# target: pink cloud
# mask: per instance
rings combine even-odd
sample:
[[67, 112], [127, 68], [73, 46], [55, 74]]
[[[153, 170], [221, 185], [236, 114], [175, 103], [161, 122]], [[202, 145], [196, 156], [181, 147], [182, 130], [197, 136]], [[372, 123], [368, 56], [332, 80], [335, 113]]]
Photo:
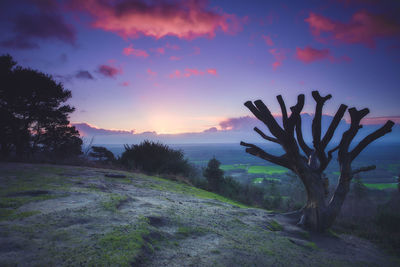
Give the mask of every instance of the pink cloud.
[[270, 37], [271, 36], [262, 35], [262, 37], [267, 45], [269, 46], [273, 46], [274, 44], [274, 43]]
[[309, 63], [320, 60], [327, 59], [331, 59], [333, 58], [330, 53], [330, 49], [321, 49], [321, 50], [313, 48], [309, 46], [308, 46], [303, 49], [302, 49], [298, 47], [296, 49], [296, 58], [305, 63]]
[[383, 117], [376, 117], [364, 118], [362, 121], [363, 124], [368, 125], [381, 125], [385, 123], [386, 123], [387, 120], [391, 120], [398, 124], [400, 124], [400, 116], [387, 116]]
[[133, 46], [131, 43], [129, 46], [123, 49], [123, 54], [127, 55], [125, 56], [133, 55], [133, 56], [146, 58], [150, 55], [144, 50], [138, 49], [133, 48]]
[[101, 65], [97, 68], [97, 72], [106, 77], [113, 78], [119, 74], [123, 74], [121, 73], [123, 72], [121, 68], [117, 68], [113, 66], [107, 65], [103, 64], [105, 65]]
[[181, 57], [174, 56], [170, 56], [170, 60], [175, 61], [181, 60]]
[[160, 47], [156, 49], [156, 52], [160, 54], [164, 54], [165, 53], [165, 49], [166, 48]]
[[217, 70], [215, 69], [208, 69], [205, 71], [200, 70], [196, 69], [186, 68], [184, 71], [176, 70], [168, 76], [170, 77], [168, 78], [187, 78], [193, 76], [204, 76], [205, 74], [212, 75], [217, 75]]
[[120, 85], [124, 87], [126, 87], [130, 85], [130, 82], [129, 81], [125, 81], [120, 84]]
[[211, 74], [212, 75], [217, 75], [217, 70], [213, 68], [209, 69], [207, 69], [207, 73]]
[[[375, 45], [376, 39], [386, 37], [390, 37], [399, 36], [400, 30], [400, 24], [393, 20], [387, 18], [382, 15], [375, 15], [363, 10], [354, 13], [349, 22], [345, 23], [339, 21], [335, 21], [318, 14], [311, 12], [309, 17], [304, 20], [309, 24], [312, 33], [318, 40], [323, 41], [331, 39], [340, 43], [355, 44], [363, 44], [374, 49]], [[322, 36], [325, 32], [327, 36]]]
[[271, 54], [274, 56], [275, 60], [272, 65], [274, 70], [283, 65], [282, 64], [283, 60], [286, 59], [286, 51], [283, 49], [279, 49], [273, 48], [275, 49], [270, 49], [269, 52]]
[[79, 10], [90, 14], [93, 19], [91, 23], [92, 27], [112, 32], [124, 38], [136, 38], [142, 35], [153, 37], [159, 39], [168, 36], [174, 36], [183, 39], [193, 39], [199, 37], [207, 37], [211, 38], [215, 36], [217, 31], [233, 34], [241, 30], [243, 21], [234, 15], [225, 13], [215, 9], [208, 9], [206, 0], [188, 1], [154, 1], [138, 0], [134, 1], [124, 0], [119, 1], [89, 0], [84, 1], [76, 0], [69, 0], [69, 7], [75, 10]]
[[153, 71], [149, 68], [148, 70], [147, 68], [147, 73], [151, 76], [153, 76], [151, 77], [157, 76], [157, 72]]
[[308, 64], [315, 61], [327, 59], [331, 62], [333, 63], [346, 62], [350, 62], [351, 58], [346, 55], [339, 58], [336, 58], [332, 55], [331, 54], [329, 49], [319, 49], [313, 48], [309, 46], [307, 46], [303, 49], [298, 47], [296, 49], [296, 58], [303, 62]]

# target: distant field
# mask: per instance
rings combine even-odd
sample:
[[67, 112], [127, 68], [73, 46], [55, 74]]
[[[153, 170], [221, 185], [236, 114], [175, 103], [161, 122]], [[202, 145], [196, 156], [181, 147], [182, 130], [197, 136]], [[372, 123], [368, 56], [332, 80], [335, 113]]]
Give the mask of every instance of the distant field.
[[250, 166], [248, 170], [248, 173], [255, 174], [269, 174], [267, 175], [276, 174], [282, 174], [288, 172], [288, 170], [282, 167], [278, 166]]
[[220, 168], [225, 171], [233, 170], [238, 169], [243, 169], [247, 170], [249, 167], [249, 165], [247, 164], [230, 164], [228, 165], [221, 165]]
[[389, 189], [394, 189], [398, 187], [397, 183], [375, 183], [373, 184], [369, 183], [363, 184], [370, 189], [376, 189], [380, 190]]
[[258, 184], [258, 183], [262, 183], [265, 178], [267, 181], [271, 181], [280, 182], [280, 179], [274, 178], [266, 178], [260, 177], [262, 178], [257, 178], [253, 179], [253, 183]]

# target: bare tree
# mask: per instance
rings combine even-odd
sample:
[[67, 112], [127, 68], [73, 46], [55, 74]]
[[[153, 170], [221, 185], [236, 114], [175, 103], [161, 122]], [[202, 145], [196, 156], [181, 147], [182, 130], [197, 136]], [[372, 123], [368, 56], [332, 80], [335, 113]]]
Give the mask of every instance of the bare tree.
[[[255, 145], [243, 142], [239, 143], [246, 148], [246, 152], [253, 155], [291, 170], [300, 178], [304, 185], [307, 193], [307, 203], [299, 212], [299, 224], [311, 230], [321, 232], [329, 228], [333, 223], [341, 208], [350, 187], [350, 182], [356, 173], [375, 169], [375, 166], [368, 166], [357, 169], [352, 169], [351, 164], [364, 148], [377, 139], [390, 132], [395, 123], [389, 120], [379, 129], [365, 137], [350, 151], [350, 144], [362, 126], [359, 121], [369, 113], [368, 108], [360, 110], [353, 108], [348, 109], [350, 116], [351, 122], [348, 130], [344, 132], [341, 141], [337, 146], [326, 153], [326, 149], [347, 109], [347, 105], [341, 104], [334, 116], [324, 136], [321, 136], [321, 122], [323, 105], [332, 95], [322, 97], [317, 90], [311, 93], [316, 103], [316, 109], [312, 124], [313, 147], [308, 146], [303, 139], [300, 114], [304, 105], [304, 93], [298, 96], [296, 105], [290, 108], [291, 112], [289, 116], [282, 95], [276, 96], [282, 111], [282, 128], [277, 122], [265, 104], [260, 100], [252, 102], [248, 101], [244, 104], [255, 116], [267, 126], [273, 137], [267, 135], [255, 126], [254, 130], [265, 140], [281, 145], [285, 153], [279, 156], [272, 155]], [[324, 182], [322, 174], [330, 162], [334, 151], [338, 151], [338, 160], [340, 167], [340, 174], [338, 184], [332, 197], [328, 202], [326, 198]]]

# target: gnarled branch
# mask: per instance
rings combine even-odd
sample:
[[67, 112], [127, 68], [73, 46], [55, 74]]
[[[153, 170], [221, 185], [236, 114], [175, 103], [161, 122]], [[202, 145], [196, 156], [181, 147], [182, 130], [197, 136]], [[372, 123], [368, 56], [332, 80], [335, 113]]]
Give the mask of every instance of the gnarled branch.
[[285, 167], [289, 169], [292, 169], [290, 162], [287, 158], [285, 154], [281, 156], [275, 156], [264, 151], [264, 150], [253, 144], [246, 143], [242, 141], [241, 140], [240, 145], [247, 147], [246, 152], [253, 155], [261, 158], [281, 166]]
[[392, 131], [392, 127], [394, 126], [394, 122], [390, 120], [389, 120], [380, 128], [374, 132], [365, 137], [350, 153], [351, 161], [355, 159], [364, 148], [377, 139], [388, 133]]
[[254, 131], [256, 131], [260, 136], [266, 140], [276, 143], [280, 144], [279, 143], [279, 140], [275, 138], [269, 136], [262, 132], [259, 128], [255, 127], [254, 126]]
[[370, 171], [376, 169], [376, 166], [375, 165], [371, 165], [369, 166], [363, 167], [353, 170], [351, 174], [353, 175], [351, 176], [353, 176], [358, 173], [363, 172]]

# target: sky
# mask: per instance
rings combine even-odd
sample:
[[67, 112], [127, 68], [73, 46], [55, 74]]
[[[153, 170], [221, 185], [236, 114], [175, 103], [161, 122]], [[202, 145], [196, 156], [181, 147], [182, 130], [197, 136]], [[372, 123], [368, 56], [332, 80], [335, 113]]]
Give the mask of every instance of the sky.
[[360, 108], [369, 107], [371, 112], [363, 124], [382, 124], [388, 118], [400, 123], [400, 16], [400, 1], [349, 0], [307, 1], [261, 1], [220, 0], [216, 1], [104, 0], [18, 0], [1, 0], [0, 5], [0, 54], [11, 54], [19, 65], [36, 69], [50, 74], [73, 93], [69, 103], [77, 109], [70, 117], [71, 122], [84, 127], [118, 135], [206, 133], [225, 132], [240, 127], [240, 123], [253, 120], [243, 103], [248, 100], [262, 99], [275, 115], [281, 113], [275, 96], [281, 94], [289, 106], [294, 105], [298, 94], [306, 94], [306, 104], [303, 111], [312, 114], [315, 108], [310, 92], [316, 90], [333, 96], [324, 109], [324, 114], [333, 115], [341, 103]]

